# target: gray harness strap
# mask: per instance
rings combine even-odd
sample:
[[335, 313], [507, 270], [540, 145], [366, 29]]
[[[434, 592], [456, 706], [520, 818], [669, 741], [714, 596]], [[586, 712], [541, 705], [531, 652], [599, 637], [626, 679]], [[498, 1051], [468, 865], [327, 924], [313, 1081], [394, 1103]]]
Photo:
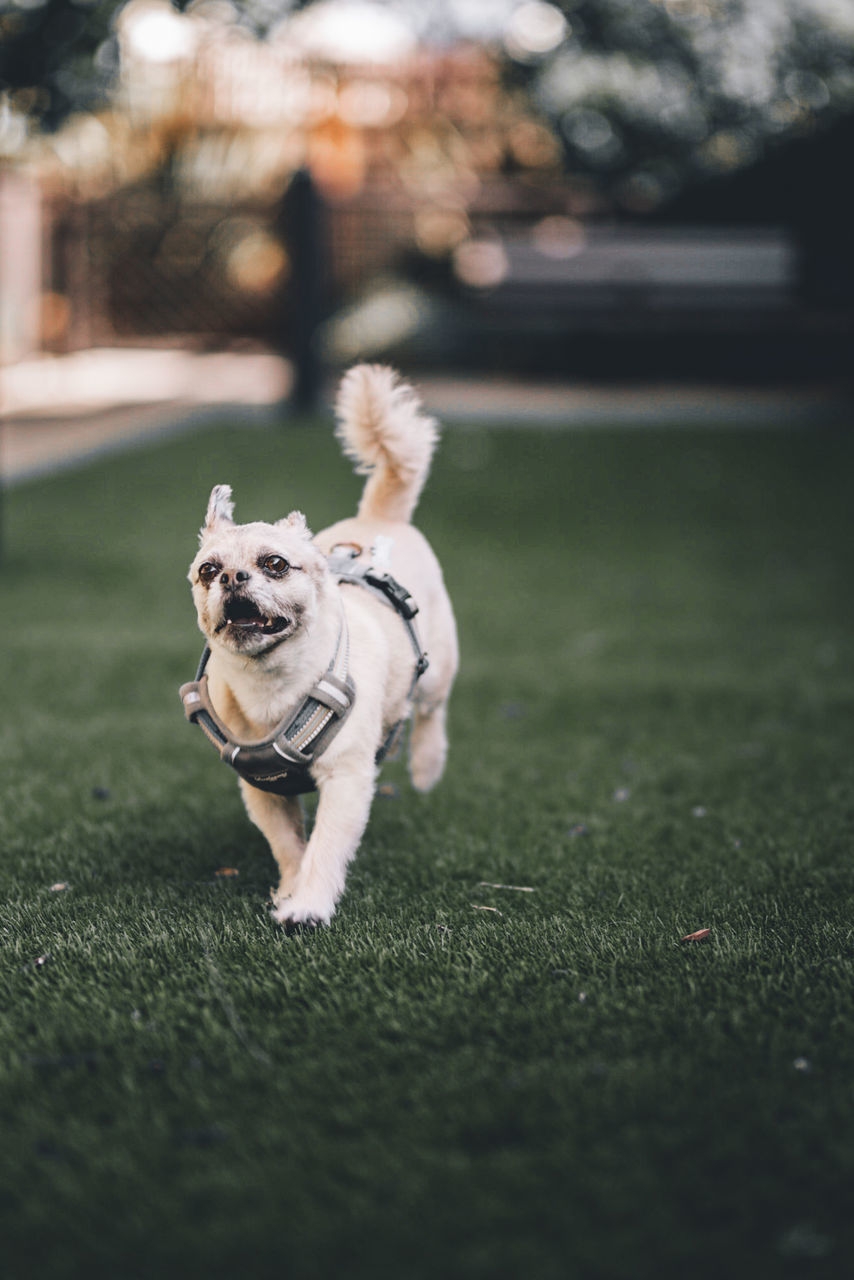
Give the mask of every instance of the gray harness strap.
[[[266, 739], [250, 742], [235, 739], [215, 711], [210, 698], [205, 670], [211, 651], [206, 645], [194, 680], [180, 687], [180, 695], [187, 719], [199, 727], [226, 763], [253, 787], [285, 796], [304, 794], [317, 789], [309, 767], [326, 748], [343, 725], [355, 700], [355, 686], [349, 675], [349, 639], [344, 609], [336, 649], [326, 672], [295, 710], [287, 715]], [[359, 550], [330, 555], [329, 568], [338, 582], [359, 585], [393, 608], [403, 621], [417, 660], [407, 700], [411, 700], [417, 681], [429, 665], [413, 620], [419, 609], [407, 591], [388, 574], [354, 562]], [[403, 723], [403, 719], [393, 726], [376, 755], [377, 764], [389, 754]]]
[[355, 547], [343, 554], [334, 548], [329, 558], [329, 568], [339, 583], [358, 585], [368, 590], [377, 598], [397, 612], [403, 622], [416, 656], [416, 665], [408, 697], [411, 697], [418, 679], [428, 669], [429, 661], [422, 647], [414, 619], [419, 610], [409, 592], [388, 573], [375, 570], [371, 565], [362, 565], [354, 563], [360, 551]]

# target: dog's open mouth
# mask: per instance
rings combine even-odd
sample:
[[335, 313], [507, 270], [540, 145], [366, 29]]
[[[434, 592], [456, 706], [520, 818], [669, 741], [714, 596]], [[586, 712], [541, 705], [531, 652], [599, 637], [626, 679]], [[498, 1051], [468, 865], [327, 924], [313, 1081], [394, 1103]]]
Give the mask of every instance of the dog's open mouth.
[[253, 601], [247, 598], [234, 598], [227, 601], [224, 607], [224, 618], [217, 630], [221, 632], [226, 626], [245, 634], [256, 633], [266, 635], [275, 635], [284, 632], [290, 625], [290, 618], [283, 616], [276, 617], [263, 614]]

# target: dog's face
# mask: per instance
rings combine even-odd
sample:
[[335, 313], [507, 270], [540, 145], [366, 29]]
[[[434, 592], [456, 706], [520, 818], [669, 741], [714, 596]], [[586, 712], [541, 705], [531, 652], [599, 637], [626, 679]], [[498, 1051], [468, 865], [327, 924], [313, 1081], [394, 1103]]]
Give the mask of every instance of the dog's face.
[[210, 645], [221, 645], [231, 652], [247, 657], [258, 657], [273, 650], [310, 625], [317, 607], [319, 589], [327, 572], [325, 559], [313, 544], [303, 516], [297, 512], [276, 523], [234, 524], [230, 487], [217, 485], [211, 493], [205, 523], [200, 534], [200, 548], [188, 573], [200, 627]]

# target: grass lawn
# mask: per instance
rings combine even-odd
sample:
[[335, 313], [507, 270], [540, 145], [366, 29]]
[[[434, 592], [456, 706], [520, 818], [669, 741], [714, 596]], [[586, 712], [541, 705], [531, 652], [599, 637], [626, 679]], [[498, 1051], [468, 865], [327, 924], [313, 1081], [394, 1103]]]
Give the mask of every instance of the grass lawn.
[[[853, 435], [825, 433], [447, 431], [419, 517], [442, 558], [460, 622], [463, 666], [452, 706], [450, 772], [432, 797], [409, 792], [400, 763], [384, 771], [396, 793], [379, 797], [333, 928], [313, 936], [285, 937], [264, 908], [274, 869], [264, 841], [244, 817], [235, 782], [183, 718], [176, 687], [192, 675], [200, 647], [185, 576], [211, 483], [232, 482], [241, 518], [275, 518], [298, 504], [317, 528], [352, 509], [359, 488], [327, 428], [240, 429], [223, 426], [11, 491], [5, 509], [0, 948], [0, 1268], [6, 1280], [146, 1277], [451, 1278], [841, 1277], [854, 1251], [854, 820]], [[679, 942], [704, 927], [706, 941]]]

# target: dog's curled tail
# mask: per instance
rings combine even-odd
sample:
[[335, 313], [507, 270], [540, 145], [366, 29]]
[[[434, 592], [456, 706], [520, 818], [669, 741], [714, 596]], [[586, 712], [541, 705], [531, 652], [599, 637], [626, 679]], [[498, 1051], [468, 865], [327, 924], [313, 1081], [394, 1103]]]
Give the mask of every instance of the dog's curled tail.
[[437, 423], [422, 411], [420, 399], [412, 387], [401, 381], [393, 370], [385, 366], [361, 364], [351, 369], [342, 380], [336, 403], [336, 434], [357, 472], [369, 475], [357, 510], [360, 517], [406, 522], [410, 520], [429, 471], [432, 454], [438, 438]]

